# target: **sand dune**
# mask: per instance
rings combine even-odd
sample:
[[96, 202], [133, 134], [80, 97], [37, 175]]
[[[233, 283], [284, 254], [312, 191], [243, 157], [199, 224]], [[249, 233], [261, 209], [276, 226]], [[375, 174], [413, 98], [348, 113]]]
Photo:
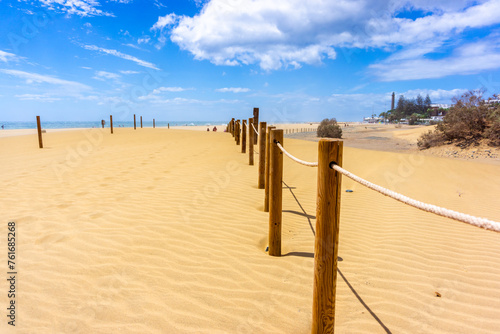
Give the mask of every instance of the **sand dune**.
[[[16, 221], [18, 234], [18, 322], [14, 331], [4, 322], [0, 325], [2, 333], [302, 333], [310, 332], [311, 322], [313, 254], [316, 198], [316, 169], [298, 165], [285, 157], [283, 199], [283, 258], [266, 255], [268, 216], [263, 210], [263, 190], [257, 189], [257, 166], [248, 166], [248, 156], [242, 153], [229, 133], [218, 132], [123, 128], [110, 135], [108, 129], [50, 132], [44, 135], [45, 149], [38, 149], [36, 135], [0, 138], [0, 182], [0, 219], [4, 237], [8, 221]], [[413, 209], [344, 178], [342, 187], [355, 192], [342, 194], [342, 200], [336, 318], [336, 333], [498, 333], [500, 325], [500, 234], [481, 229]], [[427, 156], [365, 150], [347, 147], [344, 152], [344, 167], [369, 180], [420, 200], [499, 221], [500, 215], [498, 197], [500, 183], [498, 166]], [[285, 138], [284, 145], [291, 153], [305, 160], [316, 161], [318, 143]], [[7, 308], [7, 283], [3, 280], [0, 304]]]

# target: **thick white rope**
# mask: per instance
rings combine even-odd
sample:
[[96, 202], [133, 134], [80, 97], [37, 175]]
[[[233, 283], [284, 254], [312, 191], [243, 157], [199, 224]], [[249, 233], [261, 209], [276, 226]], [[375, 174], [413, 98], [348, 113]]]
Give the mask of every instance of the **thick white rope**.
[[259, 133], [255, 128], [253, 123], [251, 123], [253, 129], [258, 136], [259, 134]]
[[[500, 223], [495, 221], [466, 214], [434, 205], [418, 201], [370, 182], [355, 175], [337, 165], [333, 165], [332, 168], [338, 172], [367, 187], [384, 195], [421, 210], [466, 223], [475, 226], [500, 233]], [[311, 167], [318, 167], [318, 162], [306, 162], [295, 157], [286, 151], [278, 141], [277, 145], [288, 157], [300, 164]]]
[[500, 223], [484, 218], [477, 217], [433, 205], [418, 201], [393, 191], [387, 189], [363, 179], [351, 173], [337, 165], [333, 165], [333, 169], [340, 173], [365, 186], [401, 202], [427, 212], [430, 212], [442, 216], [466, 223], [489, 230], [500, 232]]
[[315, 162], [309, 162], [301, 160], [295, 157], [285, 150], [279, 142], [276, 143], [276, 144], [283, 152], [283, 153], [296, 162], [303, 165], [311, 167], [317, 167], [319, 163]]

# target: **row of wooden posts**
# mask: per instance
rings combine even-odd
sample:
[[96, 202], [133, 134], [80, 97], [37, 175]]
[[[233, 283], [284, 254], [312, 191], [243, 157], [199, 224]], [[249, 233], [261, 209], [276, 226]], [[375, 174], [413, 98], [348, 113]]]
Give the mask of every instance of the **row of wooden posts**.
[[298, 129], [284, 129], [284, 134], [302, 133], [303, 132], [316, 132], [317, 130], [317, 128], [302, 128]]
[[[317, 205], [314, 256], [314, 276], [312, 333], [334, 333], [335, 298], [337, 271], [341, 184], [341, 175], [332, 168], [333, 163], [342, 166], [343, 141], [321, 139], [318, 144]], [[241, 152], [246, 154], [246, 142], [247, 124], [253, 124], [258, 131], [258, 136], [251, 126], [248, 130], [249, 136], [248, 150], [249, 154], [249, 164], [253, 166], [253, 146], [258, 142], [259, 151], [258, 188], [265, 190], [264, 201], [264, 211], [269, 213], [269, 246], [268, 251], [270, 256], [281, 256], [282, 206], [283, 153], [277, 145], [279, 142], [284, 148], [283, 139], [284, 130], [271, 126], [267, 126], [266, 122], [255, 123], [258, 116], [258, 108], [254, 108], [254, 117], [247, 120], [235, 120], [233, 117], [227, 126], [228, 131], [235, 139], [237, 145], [241, 145]]]
[[[38, 139], [39, 143], [39, 148], [43, 148], [42, 130], [40, 116], [36, 116], [37, 124]], [[113, 128], [113, 117], [114, 116], [110, 115], [110, 131], [112, 135], [114, 133]], [[134, 129], [135, 131], [137, 127], [136, 120], [136, 116], [134, 113], [133, 117], [134, 121]], [[140, 127], [143, 128], [142, 116], [140, 116]], [[105, 125], [105, 120], [101, 120], [102, 129]], [[153, 128], [155, 128], [155, 119], [153, 119]], [[169, 122], [167, 126], [169, 130]]]

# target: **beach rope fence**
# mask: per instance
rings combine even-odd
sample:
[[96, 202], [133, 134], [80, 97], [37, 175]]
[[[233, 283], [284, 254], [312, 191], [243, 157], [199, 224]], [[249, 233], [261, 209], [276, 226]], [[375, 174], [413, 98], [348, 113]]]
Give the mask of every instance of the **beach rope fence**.
[[[312, 333], [334, 333], [334, 327], [335, 293], [336, 287], [341, 187], [341, 175], [345, 176], [371, 189], [405, 204], [421, 210], [488, 230], [500, 232], [500, 223], [489, 219], [477, 217], [416, 200], [368, 181], [342, 168], [343, 140], [321, 139], [318, 144], [318, 161], [314, 162], [305, 161], [293, 155], [283, 147], [283, 138], [284, 130], [269, 126], [264, 122], [259, 123], [260, 132], [254, 127], [255, 111], [254, 107], [254, 118], [248, 121], [259, 140], [259, 172], [258, 189], [265, 189], [264, 211], [269, 213], [269, 244], [268, 251], [270, 256], [281, 256], [282, 194], [283, 154], [297, 163], [305, 166], [318, 168], [317, 210], [316, 215], [316, 229], [314, 255], [314, 273], [312, 327]], [[235, 138], [240, 137], [239, 120], [235, 122], [234, 117], [228, 124], [229, 131]], [[254, 141], [250, 140], [248, 145], [253, 146]]]
[[252, 121], [252, 125], [251, 123], [253, 129], [257, 135], [258, 137], [259, 133], [257, 130], [256, 130], [254, 125]]
[[[337, 165], [333, 164], [331, 168], [351, 179], [363, 185], [384, 195], [421, 210], [469, 224], [475, 226], [500, 233], [500, 223], [485, 218], [477, 217], [423, 202], [411, 198], [370, 182], [348, 171]], [[318, 167], [318, 162], [307, 162], [297, 158], [285, 150], [280, 143], [276, 143], [276, 144], [284, 154], [294, 161], [300, 164], [311, 167]]]

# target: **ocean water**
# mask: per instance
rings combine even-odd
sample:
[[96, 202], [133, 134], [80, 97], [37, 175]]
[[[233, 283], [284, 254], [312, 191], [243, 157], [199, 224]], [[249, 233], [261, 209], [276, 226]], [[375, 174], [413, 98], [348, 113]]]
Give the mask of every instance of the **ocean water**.
[[[79, 128], [86, 128], [101, 127], [101, 121], [73, 121], [45, 122], [42, 120], [41, 124], [43, 129]], [[227, 122], [219, 121], [155, 121], [156, 127], [165, 127], [169, 124], [172, 126], [217, 126], [227, 124]], [[0, 121], [0, 131], [3, 124], [4, 129], [36, 129], [37, 125], [35, 120], [32, 122], [6, 122]], [[133, 121], [117, 121], [113, 120], [113, 127], [133, 127]], [[143, 127], [152, 127], [153, 124], [152, 121], [143, 121]], [[136, 126], [140, 128], [140, 120], [137, 120]], [[109, 127], [109, 120], [106, 120], [105, 127]]]

